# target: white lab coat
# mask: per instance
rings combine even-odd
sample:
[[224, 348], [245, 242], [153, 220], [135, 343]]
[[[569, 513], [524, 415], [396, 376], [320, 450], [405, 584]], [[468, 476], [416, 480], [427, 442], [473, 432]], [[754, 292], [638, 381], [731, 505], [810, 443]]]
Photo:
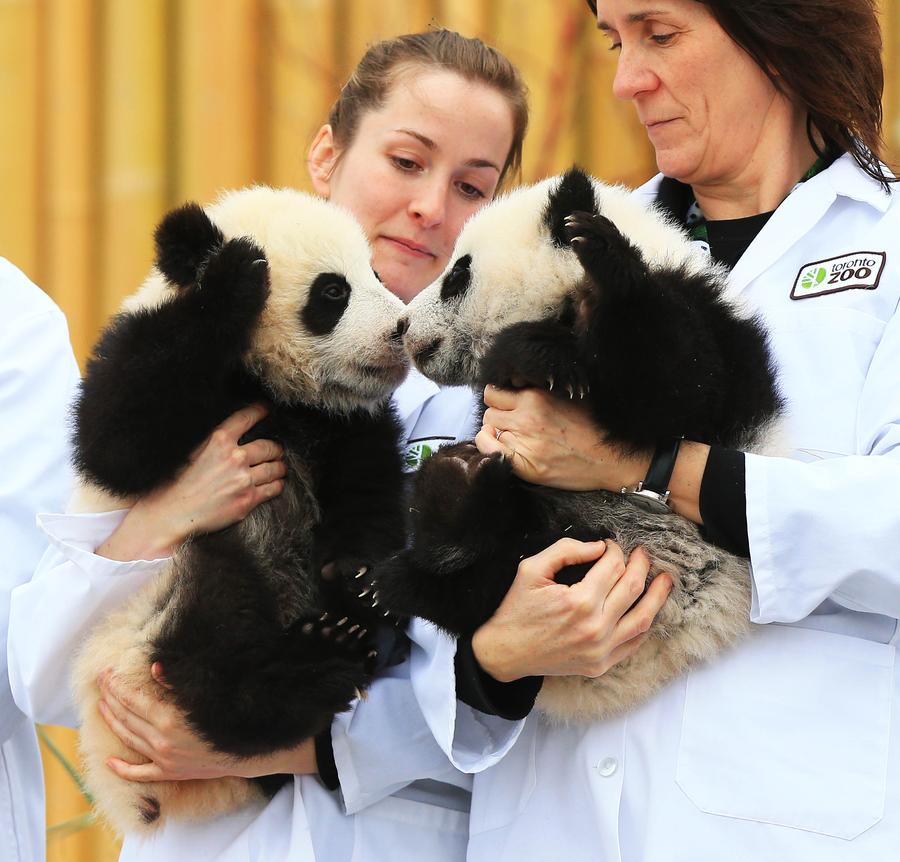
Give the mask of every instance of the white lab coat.
[[[34, 725], [15, 705], [8, 681], [6, 643], [11, 590], [29, 579], [45, 544], [34, 523], [37, 510], [61, 506], [71, 487], [66, 458], [66, 409], [78, 377], [64, 316], [50, 299], [9, 262], [0, 257], [0, 415], [3, 421], [0, 436], [0, 545], [3, 561], [0, 565], [0, 797], [0, 858], [6, 862], [32, 862], [45, 859], [43, 776]], [[40, 617], [31, 620], [33, 628], [42, 625]]]
[[[363, 862], [370, 860], [458, 862], [465, 858], [471, 777], [452, 767], [425, 723], [410, 683], [408, 661], [390, 670], [372, 685], [368, 698], [335, 719], [332, 732], [336, 763], [342, 783], [341, 792], [329, 793], [315, 776], [298, 776], [268, 803], [211, 822], [192, 825], [171, 823], [150, 841], [126, 837], [121, 858], [130, 862], [168, 862], [179, 859], [240, 860], [305, 860]], [[68, 685], [70, 656], [87, 630], [153, 576], [166, 561], [113, 562], [92, 553], [119, 524], [124, 512], [80, 515], [45, 514], [38, 519], [51, 544], [31, 582], [15, 590], [12, 603], [10, 650], [12, 688], [18, 705], [41, 722], [74, 726], [76, 720]], [[473, 432], [475, 404], [467, 388], [441, 388], [413, 370], [394, 398], [405, 427], [411, 468], [425, 446], [433, 447]], [[515, 725], [460, 706], [459, 711], [485, 745], [502, 753], [513, 740]], [[419, 645], [413, 645], [413, 663], [452, 663], [454, 643], [426, 626]], [[440, 693], [452, 708], [454, 723], [457, 709], [451, 688]], [[39, 631], [33, 623], [38, 613], [43, 621]]]
[[[795, 190], [779, 208], [733, 270], [731, 287], [760, 309], [768, 325], [788, 407], [787, 437], [791, 458], [748, 457], [746, 471], [748, 521], [753, 581], [752, 636], [727, 654], [677, 680], [631, 714], [584, 727], [550, 727], [534, 712], [505, 758], [474, 776], [469, 862], [620, 862], [720, 862], [840, 862], [897, 858], [900, 846], [900, 666], [896, 661], [900, 587], [900, 192], [888, 196], [845, 157]], [[443, 666], [412, 677], [437, 740], [461, 768], [481, 770], [495, 762], [497, 750], [463, 744], [435, 690], [453, 670], [446, 658]], [[885, 266], [876, 285], [831, 293], [827, 279], [809, 265], [840, 257], [850, 267], [857, 251]], [[658, 178], [635, 193], [651, 202]]]

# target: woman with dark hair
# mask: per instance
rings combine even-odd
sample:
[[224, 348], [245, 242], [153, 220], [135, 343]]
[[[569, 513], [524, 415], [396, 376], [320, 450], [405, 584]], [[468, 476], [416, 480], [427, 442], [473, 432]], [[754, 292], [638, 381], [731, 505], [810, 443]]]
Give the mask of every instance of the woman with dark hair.
[[[634, 194], [665, 208], [711, 255], [731, 269], [731, 288], [766, 321], [786, 403], [784, 457], [750, 455], [689, 441], [624, 458], [579, 408], [541, 391], [489, 390], [479, 449], [506, 454], [522, 478], [564, 488], [628, 489], [649, 475], [671, 477], [655, 489], [660, 503], [703, 526], [711, 539], [748, 554], [752, 565], [752, 636], [725, 655], [675, 681], [629, 715], [588, 725], [552, 726], [531, 713], [509, 753], [475, 777], [468, 860], [622, 860], [813, 860], [823, 862], [893, 858], [900, 844], [900, 504], [900, 192], [880, 153], [882, 67], [875, 4], [869, 0], [601, 0], [591, 5], [618, 61], [613, 94], [632, 102], [655, 150], [660, 173]], [[524, 563], [505, 602], [472, 639], [474, 658], [494, 681], [516, 680], [513, 692], [498, 682], [489, 689], [498, 713], [510, 715], [532, 673], [546, 673], [556, 609], [541, 606]], [[479, 753], [456, 733], [441, 742], [454, 757]], [[485, 768], [494, 752], [483, 748], [471, 769]]]

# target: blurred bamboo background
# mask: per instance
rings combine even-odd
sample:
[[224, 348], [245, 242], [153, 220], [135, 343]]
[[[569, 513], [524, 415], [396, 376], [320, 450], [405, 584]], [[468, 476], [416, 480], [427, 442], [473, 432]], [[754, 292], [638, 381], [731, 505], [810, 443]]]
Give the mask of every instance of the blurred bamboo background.
[[[68, 316], [76, 356], [83, 361], [104, 320], [140, 282], [151, 264], [153, 226], [168, 208], [185, 200], [210, 201], [218, 190], [258, 182], [308, 189], [304, 153], [342, 83], [369, 42], [439, 24], [482, 38], [503, 50], [522, 70], [532, 94], [532, 127], [525, 149], [523, 178], [528, 182], [577, 162], [604, 179], [635, 185], [655, 171], [652, 152], [630, 106], [609, 95], [615, 59], [595, 28], [583, 0], [127, 0], [0, 0], [0, 190], [0, 254], [12, 260], [56, 300]], [[888, 159], [900, 163], [900, 0], [880, 0], [888, 76], [884, 104]], [[118, 845], [97, 827], [78, 832], [57, 829], [49, 843], [49, 862], [105, 862], [116, 859]], [[64, 823], [83, 814], [87, 807], [70, 778], [45, 750], [49, 825]], [[55, 728], [50, 737], [74, 760], [73, 733]]]

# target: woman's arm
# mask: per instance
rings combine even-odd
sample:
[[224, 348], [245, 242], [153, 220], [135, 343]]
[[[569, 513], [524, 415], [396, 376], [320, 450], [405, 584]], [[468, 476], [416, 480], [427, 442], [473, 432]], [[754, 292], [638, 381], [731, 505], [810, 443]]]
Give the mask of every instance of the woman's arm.
[[[209, 531], [231, 525], [263, 500], [280, 492], [283, 472], [279, 447], [271, 441], [259, 440], [240, 446], [240, 435], [262, 417], [265, 408], [251, 405], [226, 420], [199, 449], [177, 480], [128, 512], [42, 516], [41, 525], [51, 542], [31, 580], [13, 590], [10, 609], [9, 672], [15, 702], [37, 722], [75, 726], [76, 718], [70, 695], [70, 663], [79, 643], [95, 624], [121, 605], [159, 571], [174, 548], [194, 532]], [[41, 621], [41, 636], [35, 636], [35, 620]]]
[[[564, 538], [533, 557], [522, 561], [512, 586], [494, 615], [474, 633], [472, 643], [474, 655], [481, 667], [496, 680], [503, 682], [536, 675], [576, 675], [597, 677], [636, 651], [671, 589], [672, 581], [666, 573], [656, 577], [641, 599], [649, 569], [649, 559], [643, 549], [636, 549], [626, 561], [621, 549], [613, 542], [584, 543]], [[597, 559], [582, 581], [570, 586], [555, 583], [554, 577], [561, 568]]]
[[241, 520], [259, 504], [282, 493], [285, 470], [282, 447], [273, 441], [260, 439], [241, 445], [240, 438], [267, 414], [266, 407], [254, 404], [233, 413], [193, 453], [188, 464], [173, 482], [140, 498], [118, 527], [96, 551], [98, 555], [117, 560], [153, 559], [170, 556], [192, 534], [215, 532]]
[[[111, 729], [135, 754], [134, 762], [111, 757], [107, 764], [115, 773], [126, 780], [143, 782], [152, 781], [218, 778], [225, 776], [253, 777], [271, 774], [311, 774], [317, 772], [314, 739], [309, 739], [294, 748], [259, 757], [241, 759], [216, 751], [195, 733], [175, 706], [148, 692], [126, 686], [108, 671], [98, 681], [103, 696], [99, 703], [101, 714]], [[162, 686], [166, 686], [160, 665], [156, 662], [151, 669], [152, 675]]]
[[[488, 385], [484, 397], [488, 409], [484, 416], [484, 424], [475, 441], [480, 451], [487, 453], [498, 452], [511, 459], [515, 473], [529, 482], [574, 491], [597, 490], [619, 491], [624, 487], [632, 487], [645, 478], [650, 462], [649, 454], [626, 455], [619, 448], [606, 443], [603, 435], [579, 403], [565, 400], [539, 389], [504, 390]], [[702, 526], [699, 502], [700, 488], [709, 452], [708, 445], [685, 440], [681, 445], [669, 487], [671, 504], [676, 512]]]

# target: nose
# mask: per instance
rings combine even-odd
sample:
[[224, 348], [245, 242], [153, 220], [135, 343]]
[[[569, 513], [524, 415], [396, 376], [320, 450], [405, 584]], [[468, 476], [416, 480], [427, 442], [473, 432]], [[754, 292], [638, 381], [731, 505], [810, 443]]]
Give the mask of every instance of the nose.
[[646, 62], [646, 58], [638, 48], [628, 48], [623, 42], [619, 55], [612, 90], [615, 97], [624, 100], [633, 100], [641, 93], [654, 89], [657, 85], [658, 79]]
[[435, 176], [422, 181], [418, 188], [417, 193], [410, 202], [410, 212], [414, 219], [425, 228], [434, 227], [445, 221], [447, 201], [447, 186], [439, 177]]

